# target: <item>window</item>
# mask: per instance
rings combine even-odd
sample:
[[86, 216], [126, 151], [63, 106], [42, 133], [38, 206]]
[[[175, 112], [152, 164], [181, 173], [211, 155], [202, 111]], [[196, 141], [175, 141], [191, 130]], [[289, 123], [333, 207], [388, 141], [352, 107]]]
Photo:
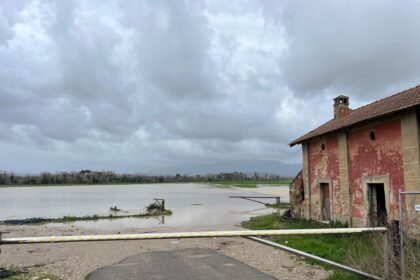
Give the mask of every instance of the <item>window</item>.
[[371, 131], [369, 135], [369, 137], [373, 142], [376, 138], [376, 136], [374, 131]]

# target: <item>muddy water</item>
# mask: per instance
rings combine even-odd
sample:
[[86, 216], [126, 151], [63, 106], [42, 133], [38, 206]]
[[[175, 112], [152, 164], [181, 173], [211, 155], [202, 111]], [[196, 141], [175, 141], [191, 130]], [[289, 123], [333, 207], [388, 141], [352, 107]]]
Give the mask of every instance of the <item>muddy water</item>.
[[[93, 228], [100, 228], [107, 229], [137, 227], [145, 228], [162, 225], [169, 226], [200, 226], [233, 225], [254, 216], [272, 212], [272, 209], [266, 209], [263, 205], [240, 199], [232, 199], [228, 196], [248, 195], [253, 196], [261, 195], [251, 190], [219, 188], [203, 184], [144, 184], [140, 185], [110, 185], [76, 186], [21, 187], [0, 188], [0, 220], [13, 219], [22, 219], [36, 217], [54, 218], [69, 215], [73, 216], [98, 215], [108, 215], [110, 206], [116, 206], [123, 210], [120, 214], [138, 213], [144, 211], [144, 207], [152, 202], [154, 198], [165, 198], [167, 208], [173, 209], [173, 216], [147, 218], [128, 218], [113, 220], [104, 220], [72, 223], [72, 225]], [[284, 190], [283, 186], [278, 188]]]

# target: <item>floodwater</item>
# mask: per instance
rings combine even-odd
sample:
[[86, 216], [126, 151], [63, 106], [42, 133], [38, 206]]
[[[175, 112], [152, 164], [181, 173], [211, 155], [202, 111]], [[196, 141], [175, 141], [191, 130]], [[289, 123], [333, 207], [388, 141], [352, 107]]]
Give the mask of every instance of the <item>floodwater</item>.
[[[135, 214], [145, 211], [145, 207], [153, 202], [154, 197], [165, 199], [166, 207], [173, 211], [173, 215], [162, 217], [136, 218], [126, 218], [110, 220], [86, 221], [79, 221], [71, 224], [90, 228], [112, 229], [129, 228], [133, 227], [142, 228], [153, 227], [161, 225], [170, 226], [228, 226], [237, 224], [251, 217], [270, 213], [276, 210], [267, 209], [264, 205], [241, 199], [229, 198], [229, 196], [262, 196], [252, 190], [223, 188], [202, 184], [188, 183], [190, 184], [152, 184], [130, 185], [99, 185], [65, 186], [25, 187], [0, 187], [0, 220], [13, 219], [22, 219], [35, 217], [52, 218], [67, 216], [106, 215], [111, 214], [109, 208], [115, 206], [122, 210], [120, 215]], [[277, 188], [284, 190], [284, 185]]]

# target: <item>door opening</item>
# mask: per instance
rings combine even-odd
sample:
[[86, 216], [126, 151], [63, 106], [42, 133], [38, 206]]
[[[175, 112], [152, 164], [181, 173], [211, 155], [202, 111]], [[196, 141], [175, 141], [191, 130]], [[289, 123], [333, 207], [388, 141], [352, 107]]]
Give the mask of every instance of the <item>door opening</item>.
[[330, 191], [329, 184], [327, 183], [320, 183], [321, 203], [321, 207], [322, 219], [328, 221], [332, 220], [331, 219], [330, 208]]
[[369, 213], [368, 217], [370, 226], [385, 226], [387, 223], [387, 218], [386, 201], [384, 188], [384, 184], [380, 183], [376, 183], [372, 184], [368, 184], [368, 193], [369, 209]]

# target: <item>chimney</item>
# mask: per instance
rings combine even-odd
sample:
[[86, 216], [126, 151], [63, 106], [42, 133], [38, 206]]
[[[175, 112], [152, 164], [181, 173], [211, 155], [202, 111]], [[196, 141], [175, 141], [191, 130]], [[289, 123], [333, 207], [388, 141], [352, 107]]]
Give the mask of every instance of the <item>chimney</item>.
[[337, 96], [339, 97], [334, 98], [334, 119], [337, 119], [345, 116], [349, 114], [351, 110], [349, 107], [349, 97], [343, 95]]

